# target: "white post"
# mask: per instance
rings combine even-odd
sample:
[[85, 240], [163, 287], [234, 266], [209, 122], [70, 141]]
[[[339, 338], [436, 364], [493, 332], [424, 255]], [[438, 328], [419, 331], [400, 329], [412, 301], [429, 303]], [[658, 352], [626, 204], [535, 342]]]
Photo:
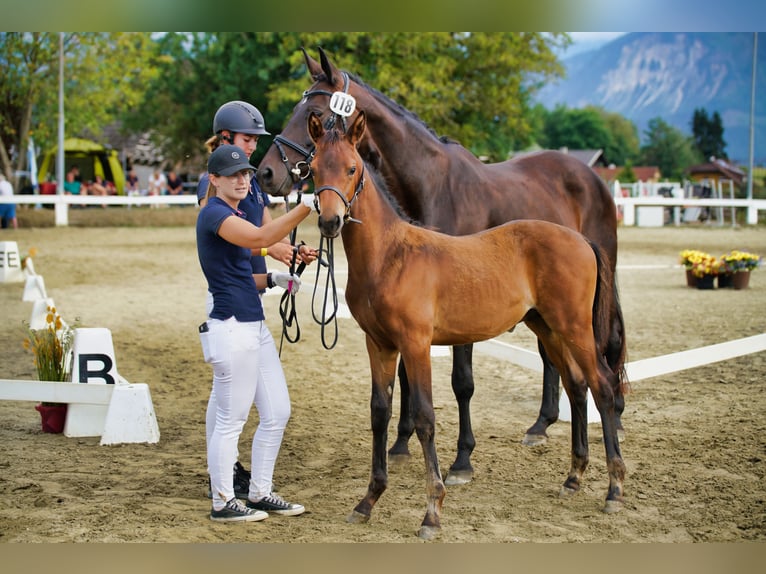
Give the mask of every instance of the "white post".
[[[64, 113], [64, 34], [62, 31], [59, 37], [60, 41], [59, 58], [59, 83], [58, 144], [56, 169], [57, 189], [57, 195], [64, 196], [64, 134], [65, 130]], [[68, 205], [60, 201], [55, 204], [55, 222], [56, 226], [68, 226]]]

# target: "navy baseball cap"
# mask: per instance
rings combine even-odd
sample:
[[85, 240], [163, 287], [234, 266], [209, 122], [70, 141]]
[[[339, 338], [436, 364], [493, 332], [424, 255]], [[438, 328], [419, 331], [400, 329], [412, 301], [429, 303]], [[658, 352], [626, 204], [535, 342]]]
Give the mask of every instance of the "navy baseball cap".
[[249, 163], [249, 158], [243, 149], [238, 146], [226, 144], [218, 147], [209, 157], [207, 167], [208, 172], [217, 175], [229, 176], [241, 171], [246, 170], [255, 171], [255, 167]]

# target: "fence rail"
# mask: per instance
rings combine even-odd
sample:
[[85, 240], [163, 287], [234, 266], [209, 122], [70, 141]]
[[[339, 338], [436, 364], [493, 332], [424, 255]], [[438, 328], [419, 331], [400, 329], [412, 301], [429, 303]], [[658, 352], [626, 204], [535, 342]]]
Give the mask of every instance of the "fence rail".
[[[196, 195], [127, 196], [87, 196], [65, 195], [16, 195], [12, 196], [0, 196], [0, 203], [7, 203], [37, 205], [54, 205], [56, 212], [56, 225], [68, 226], [68, 206], [73, 205], [117, 205], [136, 206], [159, 205], [197, 205]], [[760, 199], [689, 198], [659, 196], [627, 197], [614, 197], [615, 205], [623, 210], [623, 224], [628, 225], [636, 225], [636, 210], [641, 207], [665, 207], [674, 208], [674, 224], [681, 225], [680, 209], [694, 207], [713, 207], [737, 209], [746, 209], [746, 224], [755, 226], [758, 222], [759, 211], [766, 211], [766, 200]], [[286, 200], [281, 197], [270, 197], [272, 203], [282, 203]], [[295, 202], [294, 193], [288, 198], [291, 203]]]

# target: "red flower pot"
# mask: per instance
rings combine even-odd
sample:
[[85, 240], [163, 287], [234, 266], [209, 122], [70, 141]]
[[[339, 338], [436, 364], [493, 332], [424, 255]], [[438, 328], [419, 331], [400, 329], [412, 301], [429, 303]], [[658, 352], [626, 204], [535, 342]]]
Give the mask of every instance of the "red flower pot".
[[42, 431], [48, 433], [62, 433], [65, 425], [67, 409], [67, 404], [46, 405], [42, 404], [38, 404], [34, 407], [41, 414], [42, 427]]

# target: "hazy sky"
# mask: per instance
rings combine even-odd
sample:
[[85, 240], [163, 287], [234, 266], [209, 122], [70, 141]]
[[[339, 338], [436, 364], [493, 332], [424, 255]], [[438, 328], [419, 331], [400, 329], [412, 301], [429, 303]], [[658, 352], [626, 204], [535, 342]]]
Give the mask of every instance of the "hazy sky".
[[628, 32], [568, 32], [574, 43], [566, 50], [564, 56], [568, 57], [584, 51], [595, 49], [604, 44], [627, 33]]

